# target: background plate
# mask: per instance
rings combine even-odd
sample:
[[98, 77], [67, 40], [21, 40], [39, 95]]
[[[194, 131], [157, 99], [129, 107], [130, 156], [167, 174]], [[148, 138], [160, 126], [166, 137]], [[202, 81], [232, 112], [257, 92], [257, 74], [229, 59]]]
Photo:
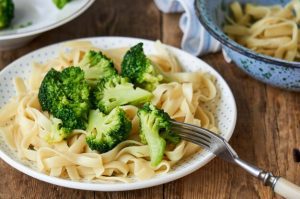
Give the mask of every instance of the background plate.
[[15, 10], [15, 16], [10, 27], [2, 30], [0, 30], [0, 40], [12, 39], [37, 34], [52, 29], [70, 21], [78, 16], [86, 10], [95, 0], [73, 0], [69, 3], [61, 10], [60, 10], [53, 4], [52, 0], [14, 0]]

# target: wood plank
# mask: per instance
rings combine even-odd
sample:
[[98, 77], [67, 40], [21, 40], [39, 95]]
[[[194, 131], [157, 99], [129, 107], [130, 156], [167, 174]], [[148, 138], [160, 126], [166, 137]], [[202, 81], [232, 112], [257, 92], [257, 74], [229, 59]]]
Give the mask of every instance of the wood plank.
[[68, 199], [75, 198], [83, 198], [90, 199], [94, 198], [94, 193], [90, 191], [84, 191], [65, 188], [53, 185], [37, 180], [22, 173], [11, 167], [2, 160], [0, 158], [0, 169], [1, 173], [0, 188], [0, 199], [31, 198], [64, 198]]
[[180, 44], [182, 36], [183, 35], [179, 27], [179, 19], [181, 15], [182, 14], [175, 13], [172, 13], [168, 14], [163, 14], [162, 17], [162, 41], [167, 44], [180, 48]]
[[273, 167], [277, 167], [277, 174], [284, 176], [288, 179], [299, 185], [300, 183], [300, 164], [293, 161], [292, 149], [299, 148], [300, 144], [300, 137], [299, 133], [300, 128], [299, 124], [300, 112], [300, 97], [299, 93], [285, 91], [269, 87], [267, 90], [268, 108], [268, 112], [266, 119], [266, 123], [269, 125], [274, 124], [270, 129], [270, 133], [274, 140], [274, 145], [275, 147], [269, 146], [268, 151], [272, 152], [272, 154], [277, 162]]
[[95, 198], [98, 199], [138, 199], [145, 198], [158, 199], [162, 199], [163, 197], [163, 186], [161, 185], [162, 186], [157, 186], [155, 187], [137, 190], [132, 191], [114, 192], [95, 192]]

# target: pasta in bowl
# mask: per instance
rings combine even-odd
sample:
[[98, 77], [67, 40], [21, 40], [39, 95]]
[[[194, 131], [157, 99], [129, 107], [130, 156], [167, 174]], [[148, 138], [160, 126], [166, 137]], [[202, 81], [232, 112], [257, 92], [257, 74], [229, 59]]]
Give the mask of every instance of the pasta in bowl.
[[299, 61], [298, 38], [298, 28], [300, 1], [293, 0], [282, 8], [280, 5], [262, 6], [250, 4], [247, 4], [243, 6], [237, 2], [232, 3], [230, 7], [234, 17], [227, 16], [228, 23], [224, 27], [224, 32], [237, 42], [259, 53], [260, 53], [289, 61]]
[[298, 45], [298, 22], [296, 17], [298, 10], [298, 2], [291, 0], [273, 0], [269, 1], [265, 0], [242, 0], [237, 2], [233, 0], [217, 0], [213, 2], [205, 0], [197, 0], [195, 3], [197, 12], [199, 19], [209, 33], [221, 43], [223, 48], [227, 55], [238, 67], [251, 76], [263, 82], [273, 86], [289, 90], [296, 91], [300, 91], [300, 65], [297, 61]]
[[[212, 154], [201, 150], [193, 144], [182, 141], [176, 144], [166, 146], [162, 160], [156, 165], [151, 164], [151, 155], [149, 151], [149, 146], [142, 143], [139, 136], [139, 119], [137, 115], [140, 105], [128, 105], [121, 106], [132, 126], [128, 138], [118, 143], [109, 150], [101, 153], [91, 149], [86, 140], [87, 134], [85, 129], [72, 130], [72, 135], [55, 143], [49, 143], [45, 138], [51, 123], [51, 118], [48, 112], [42, 110], [39, 97], [39, 89], [46, 73], [52, 68], [60, 71], [78, 65], [89, 50], [100, 51], [113, 60], [116, 69], [120, 70], [123, 56], [131, 47], [142, 41], [147, 57], [167, 73], [172, 73], [175, 80], [167, 83], [159, 83], [152, 93], [151, 103], [167, 112], [172, 119], [200, 125], [221, 134], [224, 138], [229, 139], [235, 126], [236, 114], [235, 102], [231, 92], [224, 80], [211, 68], [203, 62], [181, 51], [161, 44], [143, 40], [113, 37], [104, 37], [102, 38], [94, 38], [50, 46], [29, 54], [13, 63], [4, 70], [0, 76], [1, 80], [2, 97], [1, 106], [1, 158], [14, 167], [27, 174], [44, 181], [67, 187], [91, 190], [100, 190], [111, 191], [136, 189], [152, 186], [170, 181], [183, 176], [199, 168], [213, 158]], [[180, 73], [181, 68], [188, 71], [201, 70], [193, 73]], [[16, 93], [12, 93], [15, 83]]]

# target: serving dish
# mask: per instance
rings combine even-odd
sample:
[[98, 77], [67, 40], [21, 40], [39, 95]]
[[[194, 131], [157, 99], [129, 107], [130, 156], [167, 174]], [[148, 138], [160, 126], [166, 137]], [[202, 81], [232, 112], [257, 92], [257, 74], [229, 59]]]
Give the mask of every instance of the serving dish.
[[41, 33], [55, 28], [64, 24], [68, 22], [77, 17], [90, 7], [95, 0], [74, 0], [69, 3], [60, 11], [52, 2], [52, 0], [29, 0], [31, 1], [23, 0], [14, 0], [15, 7], [14, 18], [10, 27], [2, 30], [0, 30], [0, 50], [5, 50], [17, 48], [23, 46]]
[[[127, 184], [118, 182], [110, 184], [80, 181], [73, 181], [49, 176], [45, 174], [38, 172], [32, 162], [19, 160], [15, 152], [10, 149], [5, 143], [2, 136], [0, 136], [0, 157], [11, 166], [26, 174], [43, 181], [62, 186], [79, 189], [103, 191], [119, 191], [137, 189], [149, 187], [172, 181], [191, 173], [203, 166], [213, 159], [214, 155], [206, 151], [199, 152], [181, 162], [174, 167], [169, 173], [158, 175], [151, 179], [143, 181], [135, 181]], [[220, 135], [228, 141], [232, 135], [236, 121], [236, 106], [234, 98], [230, 89], [222, 77], [211, 67], [201, 60], [181, 50], [169, 46], [171, 52], [175, 54], [186, 71], [190, 71], [201, 70], [209, 73], [216, 78], [216, 85], [219, 93], [218, 100], [209, 104], [206, 108], [212, 111], [216, 120], [217, 125], [220, 131]], [[0, 107], [7, 103], [10, 98], [15, 95], [13, 87], [13, 78], [19, 76], [26, 79], [31, 70], [30, 65], [33, 62], [44, 62], [49, 59], [56, 57], [63, 46], [62, 43], [59, 43], [37, 50], [22, 57], [7, 66], [4, 70], [0, 72]], [[97, 37], [95, 38], [87, 38], [82, 40], [93, 42], [92, 44], [104, 50], [111, 48], [126, 47], [134, 45], [139, 42], [143, 42], [146, 54], [152, 54], [155, 50], [153, 41], [139, 39], [120, 37]]]
[[[227, 54], [238, 67], [254, 78], [270, 85], [293, 91], [300, 91], [300, 63], [282, 60], [261, 54], [259, 54], [237, 43], [231, 39], [223, 32], [222, 28], [225, 22], [225, 16], [229, 14], [229, 5], [234, 1], [230, 0], [216, 0], [212, 1], [204, 0], [195, 0], [195, 7], [198, 17], [202, 24], [212, 36], [218, 40]], [[284, 5], [291, 1], [289, 0], [240, 0], [240, 4], [250, 3], [260, 5], [271, 5], [275, 4]]]

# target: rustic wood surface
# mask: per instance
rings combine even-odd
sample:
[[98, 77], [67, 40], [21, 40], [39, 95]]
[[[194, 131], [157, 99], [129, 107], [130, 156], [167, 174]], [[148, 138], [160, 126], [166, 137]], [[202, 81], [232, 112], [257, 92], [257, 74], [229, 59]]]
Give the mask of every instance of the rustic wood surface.
[[[300, 93], [289, 92], [268, 86], [251, 78], [238, 69], [232, 64], [227, 64], [220, 53], [203, 56], [202, 58], [220, 72], [232, 89], [237, 102], [238, 116], [236, 130], [230, 142], [239, 155], [246, 160], [286, 178], [300, 185], [300, 164], [293, 163], [292, 149], [296, 147], [300, 148]], [[32, 178], [14, 169], [0, 159], [0, 199], [17, 198], [107, 198], [117, 199], [126, 198], [131, 199], [138, 198], [165, 199], [182, 198], [192, 199], [201, 198], [268, 198], [278, 198], [266, 187], [239, 168], [215, 158], [207, 165], [195, 172], [183, 178], [167, 184], [147, 189], [127, 192], [97, 192], [83, 191], [64, 188], [45, 183]], [[42, 34], [25, 47], [15, 50], [0, 52], [0, 65], [1, 69], [14, 60], [31, 51], [53, 43], [76, 38], [107, 35], [112, 36], [127, 36], [144, 38], [154, 40], [159, 39], [166, 43], [179, 47], [182, 34], [178, 26], [179, 14], [162, 14], [155, 6], [152, 0], [97, 0], [93, 6], [85, 13], [73, 21], [54, 30]]]

